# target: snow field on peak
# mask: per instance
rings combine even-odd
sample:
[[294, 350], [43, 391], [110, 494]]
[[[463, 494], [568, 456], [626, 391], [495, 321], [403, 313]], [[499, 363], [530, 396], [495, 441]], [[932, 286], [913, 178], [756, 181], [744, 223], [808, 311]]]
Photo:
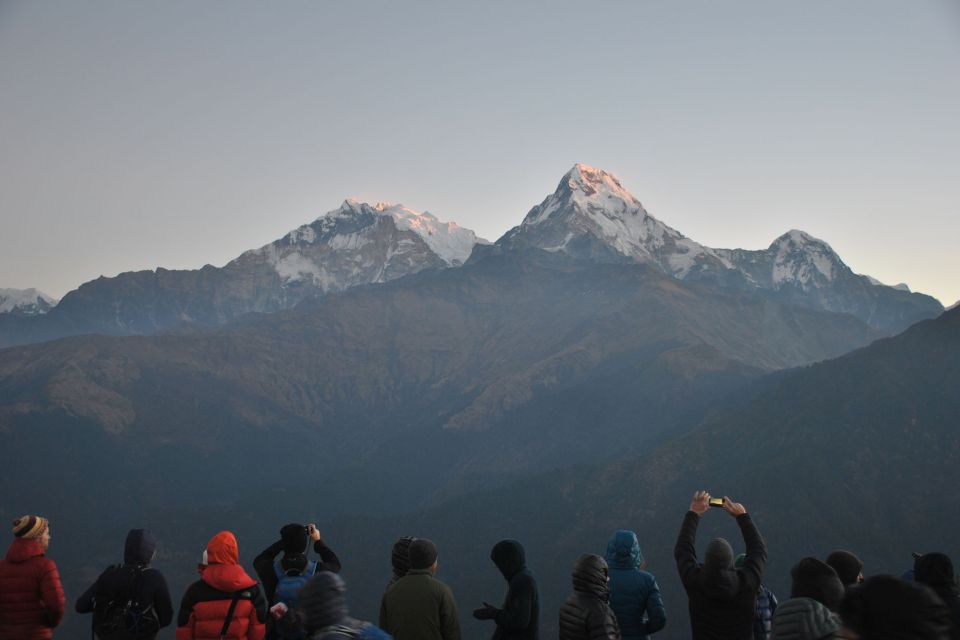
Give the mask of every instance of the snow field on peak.
[[34, 288], [22, 289], [0, 288], [0, 313], [5, 313], [13, 311], [20, 308], [30, 308], [37, 305], [38, 300], [41, 300], [52, 308], [59, 301]]

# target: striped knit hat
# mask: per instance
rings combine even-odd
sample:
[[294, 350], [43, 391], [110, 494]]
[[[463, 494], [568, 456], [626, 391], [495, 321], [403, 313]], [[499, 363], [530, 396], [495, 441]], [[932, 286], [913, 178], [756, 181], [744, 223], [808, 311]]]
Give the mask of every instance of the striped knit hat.
[[13, 522], [13, 532], [15, 536], [27, 539], [39, 539], [48, 528], [49, 524], [48, 520], [40, 516], [24, 515]]

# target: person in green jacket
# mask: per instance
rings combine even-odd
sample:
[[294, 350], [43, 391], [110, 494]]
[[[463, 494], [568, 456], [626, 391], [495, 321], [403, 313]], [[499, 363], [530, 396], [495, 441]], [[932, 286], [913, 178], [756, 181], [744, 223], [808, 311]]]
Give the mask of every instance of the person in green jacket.
[[382, 599], [378, 626], [393, 636], [395, 640], [459, 640], [461, 636], [457, 608], [452, 592], [448, 586], [434, 577], [438, 567], [436, 546], [428, 539], [414, 539], [408, 549], [410, 570], [387, 590]]

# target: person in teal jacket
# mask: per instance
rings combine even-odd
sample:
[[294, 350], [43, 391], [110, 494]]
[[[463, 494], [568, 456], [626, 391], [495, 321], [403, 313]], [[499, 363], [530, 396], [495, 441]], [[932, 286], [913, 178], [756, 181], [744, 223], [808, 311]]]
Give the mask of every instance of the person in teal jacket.
[[645, 570], [645, 564], [636, 534], [629, 530], [617, 530], [608, 543], [605, 558], [609, 566], [610, 605], [616, 616], [623, 640], [646, 640], [648, 636], [664, 628], [666, 623], [666, 615], [659, 587], [654, 576]]

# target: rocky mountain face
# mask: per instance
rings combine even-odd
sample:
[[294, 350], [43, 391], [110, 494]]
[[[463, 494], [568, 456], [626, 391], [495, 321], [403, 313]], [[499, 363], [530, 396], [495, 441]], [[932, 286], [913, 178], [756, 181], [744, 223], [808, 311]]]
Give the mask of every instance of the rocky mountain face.
[[0, 288], [0, 315], [6, 314], [29, 317], [46, 314], [57, 304], [56, 300], [34, 288], [20, 289]]
[[852, 314], [885, 333], [896, 333], [918, 321], [935, 316], [944, 309], [933, 297], [913, 293], [900, 287], [888, 287], [869, 277], [855, 274], [826, 243], [798, 230], [791, 230], [775, 240], [767, 250], [713, 249], [697, 243], [650, 215], [638, 200], [612, 174], [579, 163], [563, 177], [555, 192], [528, 213], [521, 225], [510, 230], [496, 243], [500, 251], [520, 247], [534, 247], [587, 259], [614, 261], [628, 260], [651, 265], [679, 280], [695, 280], [716, 286], [757, 292], [776, 300], [822, 310]]
[[0, 347], [48, 340], [59, 337], [87, 333], [114, 335], [146, 335], [185, 326], [218, 326], [250, 313], [270, 313], [295, 306], [302, 301], [363, 284], [383, 283], [424, 269], [454, 267], [466, 260], [475, 244], [487, 242], [453, 223], [445, 223], [428, 213], [419, 213], [399, 205], [379, 204], [373, 206], [350, 199], [339, 208], [261, 248], [248, 251], [221, 268], [208, 265], [198, 270], [158, 270], [123, 273], [113, 278], [98, 278], [67, 294], [51, 313], [28, 322], [0, 317]]

